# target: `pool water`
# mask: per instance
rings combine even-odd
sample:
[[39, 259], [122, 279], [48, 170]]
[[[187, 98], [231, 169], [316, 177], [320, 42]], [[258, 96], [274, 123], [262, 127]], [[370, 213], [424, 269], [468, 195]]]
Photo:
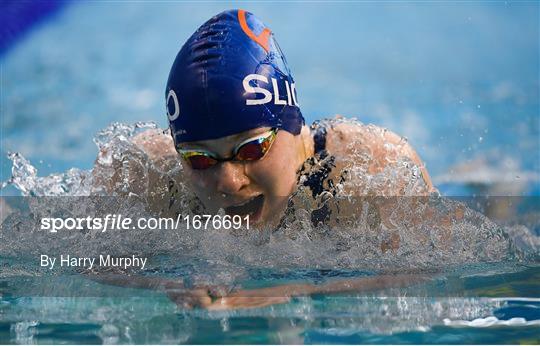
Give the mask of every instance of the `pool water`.
[[[84, 343], [188, 343], [192, 344], [237, 343], [257, 344], [262, 343], [337, 343], [400, 344], [407, 343], [453, 344], [457, 343], [476, 344], [537, 344], [540, 339], [540, 299], [539, 293], [540, 270], [538, 265], [507, 264], [484, 265], [474, 268], [464, 268], [434, 275], [434, 281], [403, 290], [357, 294], [321, 295], [293, 298], [289, 303], [254, 309], [220, 311], [186, 310], [178, 307], [163, 294], [151, 291], [123, 289], [110, 286], [102, 286], [80, 276], [62, 278], [63, 283], [72, 289], [86, 291], [90, 297], [55, 297], [33, 296], [19, 297], [16, 291], [9, 292], [21, 279], [27, 287], [39, 286], [42, 291], [55, 286], [43, 280], [25, 278], [2, 280], [4, 296], [0, 301], [3, 313], [0, 328], [1, 341], [5, 343]], [[361, 275], [345, 271], [299, 270], [295, 272], [271, 271], [253, 274], [257, 285], [274, 285], [288, 282], [333, 280]], [[453, 287], [442, 294], [439, 287]]]
[[[0, 57], [2, 69], [2, 152], [1, 181], [9, 179], [11, 163], [5, 159], [5, 152], [20, 152], [39, 168], [41, 176], [75, 167], [89, 169], [96, 156], [93, 136], [114, 121], [131, 124], [137, 121], [153, 121], [165, 128], [164, 89], [170, 67], [181, 45], [197, 27], [213, 15], [230, 8], [243, 7], [261, 17], [274, 32], [295, 77], [299, 101], [307, 122], [339, 114], [382, 126], [408, 138], [423, 159], [438, 186], [453, 182], [443, 175], [452, 173], [456, 165], [471, 164], [473, 170], [512, 171], [512, 185], [525, 185], [512, 194], [538, 194], [540, 162], [539, 123], [539, 55], [538, 2], [467, 3], [455, 2], [420, 4], [412, 2], [379, 4], [310, 2], [287, 4], [286, 9], [273, 3], [206, 3], [94, 2], [71, 3], [34, 27]], [[500, 173], [488, 177], [495, 182], [501, 180]], [[447, 188], [459, 196], [464, 191]]]
[[[163, 103], [165, 79], [179, 47], [202, 22], [222, 10], [242, 6], [260, 16], [274, 31], [297, 81], [300, 104], [308, 123], [338, 113], [380, 125], [406, 136], [419, 153], [443, 195], [464, 197], [513, 196], [519, 205], [500, 223], [508, 230], [517, 224], [533, 243], [540, 233], [538, 198], [540, 192], [539, 57], [539, 6], [538, 2], [452, 3], [291, 3], [257, 3], [241, 4], [166, 2], [76, 2], [66, 4], [27, 31], [0, 56], [1, 148], [0, 181], [6, 181], [14, 175], [21, 179], [1, 189], [3, 209], [10, 196], [32, 191], [36, 194], [86, 194], [88, 187], [83, 184], [97, 155], [98, 133], [112, 122], [156, 121], [161, 128], [166, 126]], [[218, 311], [184, 309], [158, 290], [127, 288], [98, 283], [78, 274], [46, 275], [29, 267], [28, 255], [44, 247], [44, 236], [31, 233], [25, 219], [7, 220], [22, 227], [16, 237], [5, 227], [0, 234], [0, 343], [16, 344], [175, 343], [333, 343], [540, 344], [540, 271], [538, 249], [526, 256], [510, 256], [486, 262], [458, 263], [461, 254], [446, 253], [432, 269], [428, 263], [414, 262], [429, 279], [399, 288], [376, 289], [359, 293], [319, 294], [291, 298], [291, 302], [253, 309]], [[333, 254], [292, 241], [279, 257], [287, 264], [268, 267], [197, 257], [199, 261], [181, 261], [173, 250], [143, 275], [173, 279], [190, 275], [206, 280], [248, 287], [267, 287], [292, 283], [324, 284], [331, 281], [375, 277], [389, 271], [364, 265], [351, 268], [316, 265], [317, 258], [331, 263]], [[219, 244], [232, 259], [236, 253], [253, 258], [271, 253], [272, 247], [247, 247], [244, 254], [236, 246], [252, 241], [213, 235], [206, 244]], [[312, 255], [303, 266], [289, 262], [294, 255], [290, 248]], [[124, 249], [138, 244], [125, 244], [111, 235], [109, 245]], [[483, 229], [481, 224], [472, 224], [462, 231]], [[361, 263], [364, 252], [349, 255]], [[386, 256], [387, 264], [400, 262]], [[481, 245], [481, 237], [469, 239]], [[8, 159], [8, 152], [21, 153]]]

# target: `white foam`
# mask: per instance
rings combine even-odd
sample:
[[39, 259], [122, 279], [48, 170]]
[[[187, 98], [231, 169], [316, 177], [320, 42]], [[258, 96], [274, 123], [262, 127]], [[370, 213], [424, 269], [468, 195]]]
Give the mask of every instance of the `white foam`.
[[510, 326], [514, 327], [523, 326], [540, 326], [540, 320], [534, 320], [528, 321], [524, 318], [518, 317], [507, 320], [499, 320], [497, 317], [491, 316], [484, 318], [478, 318], [471, 321], [463, 320], [453, 320], [446, 318], [443, 321], [446, 326], [460, 327], [464, 327], [483, 328], [495, 326]]
[[447, 173], [434, 177], [433, 180], [436, 184], [451, 183], [460, 184], [493, 185], [497, 184], [508, 185], [508, 184], [525, 186], [530, 183], [534, 183], [540, 181], [540, 173], [533, 171], [527, 171], [523, 170], [520, 163], [513, 158], [508, 156], [501, 157], [500, 153], [496, 151], [492, 151], [465, 162], [454, 165]]
[[540, 302], [540, 298], [521, 297], [500, 297], [498, 298], [494, 298], [491, 300], [498, 301], [510, 301], [529, 302]]
[[[314, 158], [305, 162], [299, 180], [317, 178], [328, 166], [341, 165], [335, 174], [340, 183], [324, 188], [333, 190], [315, 197], [310, 187], [300, 183], [297, 190], [290, 198], [290, 206], [277, 232], [225, 232], [221, 229], [209, 229], [203, 232], [181, 228], [172, 233], [159, 230], [133, 230], [128, 238], [122, 231], [103, 234], [83, 232], [51, 242], [49, 234], [34, 231], [39, 225], [39, 217], [63, 213], [81, 217], [114, 211], [119, 215], [136, 218], [155, 216], [161, 209], [183, 215], [188, 214], [199, 204], [185, 181], [176, 155], [172, 155], [169, 162], [156, 164], [132, 139], [145, 131], [158, 128], [154, 123], [137, 123], [133, 125], [114, 123], [96, 135], [94, 141], [99, 150], [96, 169], [89, 171], [72, 169], [64, 173], [40, 177], [35, 167], [20, 154], [10, 155], [13, 165], [10, 183], [26, 196], [63, 196], [55, 199], [34, 199], [31, 204], [32, 218], [13, 212], [2, 225], [11, 232], [0, 243], [0, 252], [17, 256], [22, 253], [29, 257], [45, 253], [65, 253], [67, 248], [74, 254], [129, 253], [159, 253], [229, 263], [236, 268], [229, 273], [231, 277], [239, 275], [238, 267], [249, 265], [265, 267], [305, 267], [383, 269], [440, 267], [473, 262], [499, 262], [516, 257], [509, 241], [500, 226], [458, 202], [433, 194], [426, 205], [442, 220], [452, 210], [463, 212], [463, 219], [453, 221], [449, 229], [451, 237], [446, 236], [447, 231], [433, 226], [432, 217], [426, 218], [425, 208], [419, 206], [415, 198], [399, 198], [388, 202], [393, 206], [381, 216], [376, 202], [359, 196], [394, 196], [396, 190], [409, 197], [425, 195], [428, 191], [419, 167], [406, 158], [392, 157], [384, 171], [371, 174], [365, 170], [374, 158], [362, 148], [362, 142], [349, 143], [353, 159], [342, 162], [332, 156]], [[370, 138], [385, 138], [385, 129], [341, 119], [336, 119], [320, 125], [328, 128], [347, 122], [362, 130]], [[313, 225], [311, 212], [322, 205], [328, 206], [333, 223], [339, 225], [331, 228]], [[77, 196], [110, 196], [114, 198], [96, 204], [64, 197]], [[398, 144], [389, 144], [389, 152], [401, 152], [407, 141], [403, 138]], [[399, 249], [387, 250], [393, 239], [399, 239]], [[124, 197], [131, 195], [141, 197], [132, 201]], [[351, 213], [339, 213], [340, 209], [355, 211]], [[85, 238], [97, 239], [101, 241], [89, 241]], [[153, 239], [150, 243], [139, 239]]]

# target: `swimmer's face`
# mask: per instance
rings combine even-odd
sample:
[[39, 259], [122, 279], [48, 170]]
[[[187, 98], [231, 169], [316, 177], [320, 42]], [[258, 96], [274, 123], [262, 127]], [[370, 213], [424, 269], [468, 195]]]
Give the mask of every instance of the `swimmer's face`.
[[[206, 169], [195, 169], [184, 161], [183, 165], [194, 190], [196, 194], [210, 212], [215, 213], [222, 207], [228, 215], [250, 215], [250, 224], [260, 225], [265, 224], [276, 224], [285, 209], [288, 197], [294, 190], [296, 183], [296, 173], [306, 158], [304, 147], [301, 135], [295, 136], [283, 130], [279, 130], [270, 148], [262, 159], [251, 161], [232, 161], [220, 162]], [[182, 143], [179, 149], [186, 150], [200, 150], [211, 153], [217, 158], [230, 158], [240, 143], [254, 137], [266, 135], [271, 128], [260, 128], [217, 139], [196, 142]]]

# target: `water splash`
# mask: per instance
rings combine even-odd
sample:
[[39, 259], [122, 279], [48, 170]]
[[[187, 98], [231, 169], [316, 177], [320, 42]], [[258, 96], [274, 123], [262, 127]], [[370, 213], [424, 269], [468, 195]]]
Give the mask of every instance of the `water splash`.
[[446, 326], [461, 327], [484, 328], [490, 327], [507, 326], [515, 327], [532, 326], [540, 326], [540, 320], [531, 320], [529, 321], [524, 318], [520, 317], [512, 318], [508, 320], [499, 320], [497, 317], [491, 316], [484, 318], [478, 318], [471, 321], [463, 320], [452, 320], [447, 318], [443, 320]]
[[[519, 254], [503, 229], [480, 214], [455, 201], [448, 200], [435, 193], [421, 200], [414, 196], [426, 196], [430, 191], [422, 176], [422, 169], [409, 159], [398, 155], [386, 155], [387, 164], [379, 170], [365, 141], [389, 135], [386, 130], [370, 125], [363, 125], [353, 120], [337, 119], [320, 126], [339, 127], [341, 123], [362, 127], [363, 134], [347, 144], [345, 149], [350, 155], [347, 161], [333, 156], [317, 156], [307, 161], [300, 173], [298, 189], [290, 199], [288, 208], [279, 228], [256, 231], [241, 230], [227, 231], [220, 229], [195, 230], [184, 227], [173, 231], [139, 230], [101, 234], [91, 230], [56, 239], [51, 245], [50, 234], [39, 231], [39, 218], [50, 215], [85, 216], [102, 213], [119, 214], [135, 218], [194, 213], [201, 205], [182, 177], [182, 167], [173, 148], [171, 155], [151, 156], [148, 149], [141, 144], [141, 136], [148, 135], [154, 147], [171, 146], [170, 134], [157, 128], [154, 123], [113, 124], [97, 134], [94, 140], [99, 150], [94, 169], [90, 171], [72, 169], [63, 173], [40, 178], [31, 163], [19, 154], [11, 154], [13, 173], [9, 182], [25, 196], [51, 196], [55, 199], [34, 199], [30, 205], [32, 219], [23, 214], [2, 215], [4, 230], [17, 229], [17, 233], [3, 234], [0, 254], [16, 256], [24, 254], [30, 258], [40, 253], [63, 253], [68, 249], [74, 254], [165, 254], [170, 257], [169, 266], [180, 261], [204, 260], [203, 270], [193, 274], [202, 280], [212, 280], [210, 273], [224, 273], [221, 280], [230, 281], [245, 274], [244, 267], [370, 268], [374, 269], [417, 268], [436, 268], [462, 263], [515, 259]], [[303, 183], [329, 164], [336, 168], [324, 183], [324, 191], [316, 195]], [[407, 140], [403, 138], [387, 144], [381, 150], [391, 153], [407, 150]], [[82, 202], [72, 196], [113, 196], [110, 200], [102, 200], [98, 203]], [[320, 223], [313, 211], [320, 211], [325, 216]], [[458, 213], [460, 218], [446, 217]], [[213, 266], [222, 270], [212, 271]]]
[[9, 153], [8, 158], [13, 162], [12, 173], [12, 177], [6, 182], [2, 183], [2, 188], [12, 185], [25, 196], [80, 196], [89, 195], [92, 189], [92, 179], [91, 172], [74, 168], [70, 169], [64, 173], [54, 174], [44, 177], [37, 176], [37, 169], [23, 156], [19, 153]]

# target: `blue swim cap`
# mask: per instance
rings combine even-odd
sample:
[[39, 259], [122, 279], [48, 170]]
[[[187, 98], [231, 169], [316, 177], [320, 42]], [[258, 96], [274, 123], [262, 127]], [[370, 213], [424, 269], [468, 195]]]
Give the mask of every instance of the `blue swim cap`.
[[214, 139], [261, 127], [277, 127], [296, 135], [300, 133], [304, 120], [298, 105], [294, 81], [286, 62], [285, 58], [271, 32], [261, 21], [252, 14], [241, 10], [229, 10], [216, 15], [200, 27], [187, 41], [178, 54], [171, 69], [166, 88], [166, 106], [170, 127], [175, 143]]

